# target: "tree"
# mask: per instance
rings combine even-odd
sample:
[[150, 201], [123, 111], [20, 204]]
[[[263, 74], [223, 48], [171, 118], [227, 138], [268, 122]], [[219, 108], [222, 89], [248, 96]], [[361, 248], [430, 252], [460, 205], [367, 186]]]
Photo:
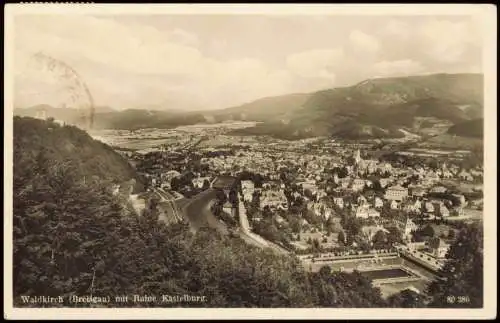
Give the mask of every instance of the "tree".
[[372, 239], [373, 245], [375, 249], [384, 249], [387, 245], [387, 237], [386, 233], [382, 230], [380, 230], [376, 232]]
[[325, 226], [327, 230], [328, 233], [334, 232], [336, 229], [336, 225], [333, 219], [333, 216], [329, 216], [327, 220], [325, 222]]
[[181, 188], [181, 184], [179, 178], [175, 177], [173, 177], [170, 184], [171, 188], [173, 191], [177, 191]]
[[338, 242], [342, 244], [342, 245], [346, 243], [346, 238], [344, 232], [345, 231], [340, 231], [338, 235]]
[[305, 189], [304, 192], [304, 196], [308, 198], [309, 200], [313, 200], [313, 195], [311, 190], [309, 189]]
[[255, 174], [254, 178], [253, 179], [254, 184], [255, 188], [262, 188], [263, 183], [263, 179], [262, 175], [258, 174]]
[[320, 243], [318, 239], [316, 238], [315, 238], [312, 240], [312, 244], [313, 250], [318, 251], [320, 250]]
[[151, 228], [152, 228], [157, 224], [159, 219], [159, 215], [158, 204], [159, 202], [157, 198], [150, 198], [146, 207], [143, 212], [143, 216], [146, 220], [150, 227]]
[[258, 191], [254, 191], [252, 194], [252, 205], [257, 208], [260, 208], [260, 193]]
[[290, 227], [293, 233], [300, 233], [302, 228], [301, 222], [299, 218], [295, 216], [289, 216], [288, 223], [289, 221]]
[[236, 190], [232, 190], [229, 192], [228, 201], [233, 205], [237, 205], [238, 203], [238, 194]]
[[403, 239], [402, 232], [396, 227], [389, 227], [388, 229], [389, 233], [387, 233], [387, 240], [388, 244], [392, 246], [395, 243], [401, 243]]
[[388, 299], [389, 306], [396, 308], [421, 308], [426, 306], [425, 301], [423, 296], [418, 293], [414, 291], [409, 289], [405, 289], [398, 293], [391, 295]]
[[273, 215], [271, 210], [269, 206], [268, 205], [264, 206], [264, 207], [262, 211], [263, 218], [271, 218]]
[[215, 194], [216, 194], [216, 199], [218, 203], [222, 205], [227, 201], [227, 197], [223, 190], [217, 190]]
[[[479, 225], [475, 224], [465, 228], [460, 231], [456, 240], [451, 246], [446, 256], [446, 261], [443, 267], [438, 273], [439, 278], [433, 281], [429, 286], [427, 291], [431, 299], [429, 306], [434, 307], [443, 308], [452, 307], [479, 308], [483, 306], [483, 233], [482, 229]], [[459, 302], [451, 297], [463, 296], [467, 297], [467, 302]]]
[[351, 217], [347, 217], [343, 226], [347, 234], [349, 240], [349, 236], [355, 237], [356, 236], [360, 233], [362, 225], [360, 219], [358, 218]]
[[331, 266], [326, 265], [324, 266], [322, 266], [319, 271], [319, 276], [324, 279], [326, 279], [331, 275], [332, 271], [330, 267]]
[[423, 236], [431, 238], [435, 236], [435, 232], [433, 228], [430, 224], [427, 224], [421, 231], [421, 233]]

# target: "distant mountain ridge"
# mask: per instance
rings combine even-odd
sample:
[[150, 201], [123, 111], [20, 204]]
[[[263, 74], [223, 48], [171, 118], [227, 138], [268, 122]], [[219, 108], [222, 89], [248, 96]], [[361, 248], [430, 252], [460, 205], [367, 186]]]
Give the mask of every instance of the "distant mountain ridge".
[[[139, 109], [115, 110], [109, 107], [95, 107], [94, 116], [93, 129], [109, 129], [134, 130], [144, 128], [170, 128], [182, 125], [189, 125], [205, 121], [203, 114], [191, 112], [183, 113], [172, 111], [147, 110]], [[63, 121], [69, 124], [78, 125], [83, 125], [85, 120], [89, 117], [90, 111], [81, 111], [74, 109], [55, 108], [49, 105], [38, 105], [33, 107], [23, 108], [18, 108], [14, 110], [14, 115], [20, 116], [38, 118], [40, 112], [44, 111], [46, 118], [52, 117], [52, 118]]]
[[[260, 125], [258, 133], [270, 135], [277, 133], [293, 139], [320, 135], [347, 138], [376, 137], [398, 137], [403, 135], [398, 129], [407, 128], [412, 131], [420, 131], [420, 123], [416, 126], [418, 119], [430, 119], [427, 121], [455, 124], [483, 116], [483, 79], [481, 74], [434, 74], [417, 76], [382, 78], [366, 80], [352, 86], [319, 91], [306, 96], [305, 102], [299, 107], [292, 107], [288, 122], [280, 125], [275, 122], [279, 117], [266, 110], [268, 117], [268, 126]], [[255, 133], [255, 129], [238, 130], [242, 134], [249, 131]], [[234, 112], [241, 110], [243, 105], [228, 111]], [[274, 130], [277, 126], [282, 129]]]
[[312, 93], [296, 93], [284, 95], [263, 98], [247, 103], [241, 105], [220, 110], [210, 111], [206, 114], [213, 116], [217, 120], [224, 120], [231, 119], [255, 121], [268, 121], [272, 120], [277, 121], [285, 120], [293, 115], [294, 112], [301, 108], [307, 101], [311, 97]]
[[[483, 74], [433, 74], [426, 75], [369, 79], [351, 86], [318, 91], [310, 93], [299, 93], [263, 98], [234, 107], [219, 110], [182, 112], [175, 110], [154, 110], [132, 109], [120, 111], [107, 107], [95, 109], [94, 128], [99, 129], [126, 129], [131, 130], [143, 128], [170, 128], [182, 125], [219, 122], [233, 120], [259, 121], [264, 123], [257, 127], [238, 130], [233, 134], [271, 135], [289, 139], [297, 139], [315, 136], [330, 136], [343, 138], [402, 137], [401, 129], [416, 133], [424, 133], [437, 128], [447, 130], [450, 126], [483, 117]], [[45, 109], [48, 116], [71, 123], [77, 123], [82, 117], [80, 111], [68, 109], [55, 109], [49, 106], [38, 106], [33, 108], [16, 109], [14, 114], [24, 116], [36, 116], [36, 110]]]

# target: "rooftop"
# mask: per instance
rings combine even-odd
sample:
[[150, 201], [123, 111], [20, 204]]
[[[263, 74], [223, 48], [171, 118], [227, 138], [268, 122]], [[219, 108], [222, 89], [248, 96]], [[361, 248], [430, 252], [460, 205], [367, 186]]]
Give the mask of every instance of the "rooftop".
[[214, 182], [212, 186], [213, 188], [220, 189], [231, 189], [236, 187], [237, 185], [237, 178], [233, 176], [227, 176], [223, 175], [225, 176], [218, 176]]

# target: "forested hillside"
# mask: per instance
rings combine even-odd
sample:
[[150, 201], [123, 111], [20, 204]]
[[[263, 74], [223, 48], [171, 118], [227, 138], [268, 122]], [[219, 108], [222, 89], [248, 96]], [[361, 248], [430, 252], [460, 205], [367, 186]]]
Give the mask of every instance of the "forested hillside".
[[[348, 139], [403, 137], [400, 128], [407, 128], [418, 132], [420, 127], [414, 126], [418, 118], [430, 118], [455, 124], [483, 116], [483, 80], [481, 74], [434, 74], [428, 75], [369, 79], [349, 87], [342, 87], [319, 91], [298, 97], [295, 105], [290, 104], [292, 97], [280, 96], [278, 102], [286, 102], [287, 105], [280, 104], [270, 105], [275, 102], [269, 98], [265, 101], [258, 100], [243, 106], [225, 110], [232, 118], [245, 108], [251, 107], [256, 111], [253, 115], [260, 115], [256, 120], [265, 122], [254, 129], [248, 128], [234, 133], [241, 134], [249, 134], [272, 135], [279, 138], [296, 139], [318, 136], [331, 136]], [[287, 122], [279, 123], [282, 119]]]
[[484, 121], [481, 117], [481, 119], [476, 119], [468, 121], [454, 125], [448, 129], [448, 133], [454, 135], [462, 136], [464, 137], [483, 138], [483, 125]]
[[141, 191], [143, 187], [141, 180], [131, 165], [108, 145], [92, 139], [87, 133], [74, 126], [61, 126], [55, 123], [27, 117], [14, 117], [14, 173], [31, 172], [36, 168], [36, 161], [43, 158], [52, 163], [63, 163], [73, 166], [76, 177], [90, 181], [93, 177], [109, 181], [110, 183], [121, 184], [133, 180], [135, 191]]

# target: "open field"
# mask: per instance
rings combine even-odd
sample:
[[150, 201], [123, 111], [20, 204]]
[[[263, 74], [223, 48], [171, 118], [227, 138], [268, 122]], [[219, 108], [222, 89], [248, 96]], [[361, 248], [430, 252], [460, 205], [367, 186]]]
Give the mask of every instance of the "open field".
[[424, 142], [419, 143], [417, 147], [426, 148], [438, 148], [445, 147], [448, 149], [472, 149], [478, 147], [483, 147], [483, 140], [476, 138], [460, 137], [447, 134], [441, 134], [430, 139]]

